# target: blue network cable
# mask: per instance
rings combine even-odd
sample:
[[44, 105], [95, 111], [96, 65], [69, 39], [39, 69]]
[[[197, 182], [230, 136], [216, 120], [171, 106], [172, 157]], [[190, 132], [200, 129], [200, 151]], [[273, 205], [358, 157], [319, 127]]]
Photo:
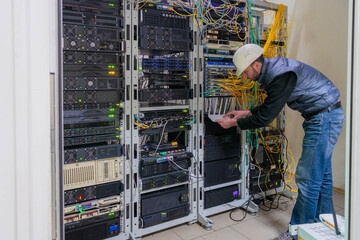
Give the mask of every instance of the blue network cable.
[[145, 127], [148, 127], [140, 121], [134, 113], [134, 115], [135, 119], [141, 124]]

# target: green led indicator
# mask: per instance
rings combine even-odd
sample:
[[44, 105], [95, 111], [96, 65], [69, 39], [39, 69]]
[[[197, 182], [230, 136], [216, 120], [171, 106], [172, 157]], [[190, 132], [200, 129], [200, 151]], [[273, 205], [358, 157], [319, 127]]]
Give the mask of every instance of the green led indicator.
[[118, 136], [117, 134], [116, 138], [120, 138], [119, 134]]
[[77, 100], [80, 102], [82, 102], [82, 99]]
[[116, 128], [116, 130], [119, 130], [119, 128]]
[[109, 6], [114, 6], [114, 4], [109, 4]]
[[109, 110], [110, 112], [114, 112], [116, 110], [114, 108], [110, 108]]
[[108, 64], [108, 68], [111, 68], [113, 66], [109, 65]]
[[80, 160], [83, 160], [83, 158], [80, 158]]
[[114, 114], [110, 114], [109, 116], [108, 114], [108, 117], [113, 118], [114, 116]]
[[184, 128], [184, 126], [179, 126], [179, 128]]
[[139, 66], [139, 70], [142, 70], [144, 68], [140, 67]]
[[81, 208], [79, 209], [80, 213], [84, 213], [85, 211]]
[[109, 216], [113, 216], [115, 214], [113, 213], [109, 213]]
[[189, 111], [186, 109], [185, 109], [181, 112], [186, 113]]
[[79, 34], [80, 37], [83, 35]]

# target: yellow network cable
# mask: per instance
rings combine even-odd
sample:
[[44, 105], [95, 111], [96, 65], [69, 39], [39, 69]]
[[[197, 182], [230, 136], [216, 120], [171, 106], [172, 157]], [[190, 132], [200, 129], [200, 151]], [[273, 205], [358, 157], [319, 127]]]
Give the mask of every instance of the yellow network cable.
[[150, 127], [148, 125], [139, 123], [139, 122], [135, 120], [134, 123], [136, 125], [144, 129], [148, 129]]
[[178, 15], [181, 16], [186, 17], [195, 16], [195, 14], [184, 15], [179, 13], [175, 10], [173, 8], [169, 8]]
[[144, 7], [149, 0], [146, 0], [144, 4], [140, 7], [136, 10], [138, 10]]

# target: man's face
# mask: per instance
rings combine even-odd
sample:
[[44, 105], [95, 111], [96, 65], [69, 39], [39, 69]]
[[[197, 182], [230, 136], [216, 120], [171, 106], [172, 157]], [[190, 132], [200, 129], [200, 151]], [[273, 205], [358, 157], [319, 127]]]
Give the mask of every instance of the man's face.
[[259, 78], [260, 74], [261, 67], [261, 63], [257, 62], [255, 62], [253, 63], [242, 72], [244, 78], [247, 78], [253, 81], [255, 81]]

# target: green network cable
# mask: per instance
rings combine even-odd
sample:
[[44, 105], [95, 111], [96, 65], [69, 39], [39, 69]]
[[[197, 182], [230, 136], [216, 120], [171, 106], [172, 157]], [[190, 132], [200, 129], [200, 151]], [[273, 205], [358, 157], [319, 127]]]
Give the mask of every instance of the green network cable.
[[195, 117], [193, 120], [194, 121], [192, 121], [189, 123], [185, 123], [185, 125], [190, 125], [194, 123], [196, 119]]
[[252, 26], [253, 21], [253, 17], [251, 13], [251, 8], [255, 9], [254, 10], [255, 16], [256, 14], [255, 4], [254, 4], [252, 0], [249, 5], [249, 1], [247, 0], [248, 13], [250, 12], [249, 16], [250, 28], [250, 42], [259, 45], [259, 42], [257, 41], [260, 39], [259, 36], [259, 27], [258, 20], [259, 19], [255, 18], [256, 23], [256, 27], [258, 38], [258, 40], [257, 40], [255, 36], [255, 34], [251, 26]]
[[[257, 39], [259, 40], [254, 42], [258, 45], [260, 45], [260, 38], [259, 27], [258, 18], [255, 18], [256, 22], [256, 26], [257, 34], [258, 38]], [[254, 10], [255, 16], [257, 15], [256, 12], [255, 4], [254, 0], [252, 0], [252, 6]]]
[[200, 94], [204, 94], [214, 92], [220, 90], [220, 87], [217, 88], [213, 90], [203, 92]]

